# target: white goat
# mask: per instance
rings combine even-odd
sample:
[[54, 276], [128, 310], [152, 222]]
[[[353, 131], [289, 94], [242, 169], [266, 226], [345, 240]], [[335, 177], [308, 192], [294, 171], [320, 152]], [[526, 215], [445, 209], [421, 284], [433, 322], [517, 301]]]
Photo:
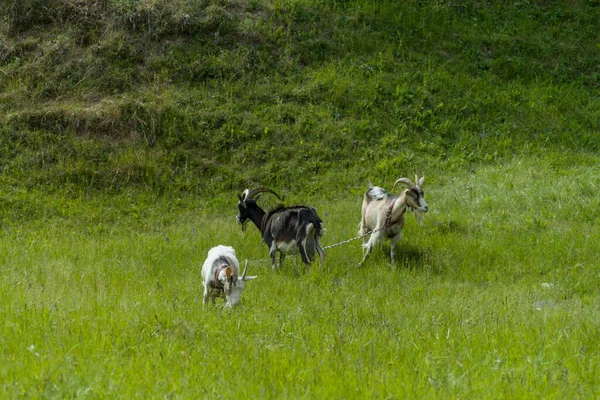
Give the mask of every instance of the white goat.
[[[416, 184], [407, 178], [400, 178], [394, 184], [393, 189], [399, 182], [409, 186], [397, 197], [378, 187], [372, 187], [368, 189], [364, 196], [362, 204], [362, 217], [359, 231], [359, 235], [363, 235], [363, 247], [366, 251], [359, 265], [363, 263], [372, 250], [375, 244], [386, 238], [391, 240], [391, 246], [390, 259], [393, 267], [395, 259], [395, 248], [402, 235], [402, 229], [404, 225], [404, 215], [409, 207], [419, 213], [424, 213], [428, 211], [428, 206], [424, 199], [424, 194], [421, 188], [425, 177], [419, 179], [415, 175]], [[365, 236], [372, 232], [368, 242]]]
[[225, 307], [234, 307], [240, 300], [241, 295], [245, 287], [245, 281], [251, 280], [256, 278], [256, 276], [246, 276], [247, 264], [247, 259], [244, 271], [241, 276], [239, 275], [240, 267], [234, 249], [229, 246], [220, 245], [209, 249], [207, 258], [203, 264], [202, 275], [204, 290], [203, 304], [206, 304], [209, 300], [215, 305], [215, 297], [224, 297], [226, 301]]

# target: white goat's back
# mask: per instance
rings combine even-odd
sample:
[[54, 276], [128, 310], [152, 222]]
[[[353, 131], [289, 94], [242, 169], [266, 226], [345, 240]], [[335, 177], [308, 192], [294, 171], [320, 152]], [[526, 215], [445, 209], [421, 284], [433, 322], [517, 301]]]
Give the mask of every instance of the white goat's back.
[[376, 186], [374, 187], [369, 188], [365, 194], [365, 199], [378, 200], [382, 200], [389, 197], [390, 195], [388, 192], [383, 189], [379, 187]]
[[230, 266], [234, 275], [240, 275], [240, 269], [239, 262], [236, 257], [235, 250], [230, 246], [219, 245], [209, 249], [207, 257], [203, 265], [202, 272], [203, 281], [207, 281], [207, 278], [211, 278], [210, 274], [214, 273], [213, 267], [218, 260], [223, 257], [227, 259], [228, 263]]
[[367, 229], [368, 230], [372, 230], [377, 228], [379, 224], [383, 224], [385, 217], [385, 211], [388, 205], [388, 200], [392, 200], [393, 196], [383, 189], [376, 186], [368, 189], [364, 196], [362, 206], [362, 213], [361, 230]]

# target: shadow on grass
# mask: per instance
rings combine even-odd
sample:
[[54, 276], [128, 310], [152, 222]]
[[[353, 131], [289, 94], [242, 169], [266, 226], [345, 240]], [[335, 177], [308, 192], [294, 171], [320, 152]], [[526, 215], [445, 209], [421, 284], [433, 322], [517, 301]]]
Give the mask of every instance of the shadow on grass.
[[[405, 270], [416, 271], [424, 271], [431, 272], [438, 274], [442, 272], [442, 268], [436, 268], [431, 262], [431, 249], [424, 247], [404, 243], [397, 246], [394, 266], [390, 268], [395, 271]], [[383, 265], [390, 267], [390, 245], [383, 245], [375, 249], [365, 263], [365, 266], [376, 264]]]
[[399, 265], [406, 266], [410, 268], [417, 267], [422, 267], [427, 257], [428, 250], [423, 248], [412, 245], [407, 245], [403, 245], [397, 246], [396, 253], [396, 264]]

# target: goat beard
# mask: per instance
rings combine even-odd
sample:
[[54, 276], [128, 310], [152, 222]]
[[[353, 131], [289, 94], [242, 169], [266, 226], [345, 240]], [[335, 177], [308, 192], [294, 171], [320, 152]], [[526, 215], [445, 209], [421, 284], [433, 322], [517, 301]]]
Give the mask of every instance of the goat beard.
[[247, 221], [245, 221], [241, 223], [242, 235], [243, 237], [245, 234]]
[[424, 213], [420, 211], [417, 210], [413, 210], [414, 213], [417, 221], [419, 225], [423, 225], [423, 221]]

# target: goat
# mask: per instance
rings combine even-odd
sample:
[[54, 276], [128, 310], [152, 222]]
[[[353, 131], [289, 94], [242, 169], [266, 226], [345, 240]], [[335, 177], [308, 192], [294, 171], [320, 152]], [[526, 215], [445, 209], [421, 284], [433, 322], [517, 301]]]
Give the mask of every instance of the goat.
[[276, 258], [276, 252], [280, 252], [279, 267], [282, 267], [286, 254], [295, 254], [299, 252], [304, 264], [308, 266], [314, 259], [315, 253], [319, 254], [321, 267], [323, 266], [326, 253], [318, 242], [324, 231], [322, 223], [314, 208], [301, 205], [289, 207], [279, 206], [269, 212], [265, 212], [256, 202], [261, 193], [271, 193], [281, 200], [278, 194], [267, 188], [257, 188], [252, 190], [246, 189], [242, 194], [238, 195], [239, 200], [237, 221], [242, 225], [242, 229], [244, 233], [247, 220], [251, 220], [261, 233], [263, 239], [269, 248], [269, 254], [271, 258], [273, 270], [277, 267]]
[[245, 282], [256, 278], [258, 276], [246, 276], [247, 266], [247, 259], [243, 273], [239, 276], [240, 267], [234, 249], [229, 246], [220, 245], [210, 249], [202, 269], [202, 275], [204, 290], [203, 305], [210, 301], [214, 304], [216, 297], [224, 297], [226, 301], [225, 307], [234, 307], [240, 300], [241, 295], [245, 287]]
[[[415, 210], [419, 215], [428, 211], [428, 206], [424, 199], [424, 193], [422, 189], [424, 178], [415, 177], [416, 184], [407, 178], [400, 178], [394, 184], [392, 191], [399, 182], [409, 186], [397, 197], [378, 187], [370, 187], [365, 193], [362, 204], [362, 217], [359, 230], [359, 235], [363, 236], [363, 247], [366, 251], [359, 265], [363, 263], [372, 250], [375, 244], [386, 238], [391, 240], [390, 260], [393, 267], [395, 259], [395, 248], [402, 235], [402, 229], [404, 225], [404, 215], [408, 208]], [[372, 232], [368, 241], [364, 238]]]

